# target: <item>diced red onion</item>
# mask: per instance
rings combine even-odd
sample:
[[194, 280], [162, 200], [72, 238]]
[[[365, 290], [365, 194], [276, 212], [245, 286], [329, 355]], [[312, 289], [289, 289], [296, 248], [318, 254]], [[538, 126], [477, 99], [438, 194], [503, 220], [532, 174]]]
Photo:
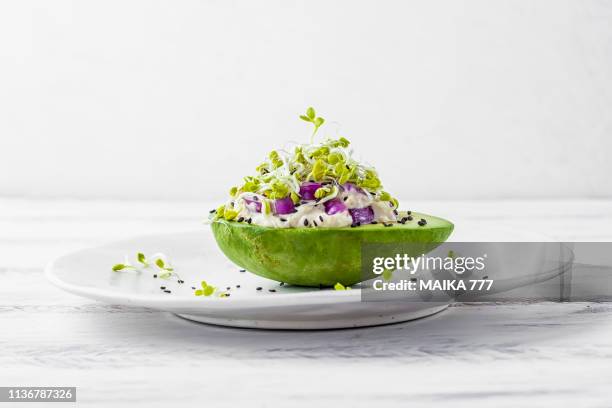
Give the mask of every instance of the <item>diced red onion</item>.
[[295, 208], [294, 204], [290, 196], [287, 196], [286, 198], [280, 199], [275, 200], [274, 205], [274, 210], [275, 214], [289, 214], [294, 212]]
[[304, 200], [313, 200], [315, 199], [315, 195], [314, 195], [317, 189], [321, 187], [321, 183], [311, 182], [305, 182], [301, 184], [299, 193], [300, 197]]
[[370, 224], [374, 219], [374, 212], [371, 206], [363, 208], [359, 208], [349, 209], [354, 224], [358, 223], [363, 224]]
[[250, 199], [248, 198], [244, 198], [244, 200], [246, 203], [248, 208], [253, 211], [253, 210], [256, 212], [261, 212], [262, 204], [262, 203], [256, 200], [255, 200], [256, 197], [253, 198], [255, 199]]
[[335, 198], [324, 203], [326, 214], [331, 215], [345, 211], [347, 208], [345, 204], [342, 200]]

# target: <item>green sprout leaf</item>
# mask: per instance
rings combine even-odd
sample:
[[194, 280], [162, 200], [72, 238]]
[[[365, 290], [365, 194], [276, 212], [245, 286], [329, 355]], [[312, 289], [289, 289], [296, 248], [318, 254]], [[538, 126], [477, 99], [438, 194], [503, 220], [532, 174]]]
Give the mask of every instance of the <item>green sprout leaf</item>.
[[300, 115], [300, 119], [304, 120], [305, 121], [313, 123], [314, 127], [314, 130], [311, 136], [311, 141], [310, 139], [311, 144], [313, 143], [313, 139], [320, 126], [324, 124], [325, 120], [324, 118], [316, 116], [316, 112], [314, 108], [313, 107], [309, 107], [308, 109], [307, 107], [306, 115]]
[[382, 276], [384, 280], [385, 281], [387, 282], [391, 280], [393, 276], [393, 271], [389, 269], [387, 269], [383, 271]]
[[114, 271], [120, 271], [126, 268], [126, 265], [122, 264], [117, 264], [112, 267], [113, 272]]
[[339, 290], [346, 290], [346, 287], [340, 283], [339, 282], [334, 285], [334, 289], [338, 291]]
[[316, 113], [313, 107], [308, 107], [310, 108], [307, 108], [306, 114], [309, 119], [314, 120], [316, 115]]
[[290, 195], [290, 197], [292, 201], [294, 204], [298, 204], [300, 201], [300, 196], [294, 192], [291, 192]]
[[149, 265], [144, 254], [145, 253], [140, 252], [138, 253], [137, 254], [137, 258], [138, 262], [142, 264], [142, 265], [146, 267]]
[[155, 263], [159, 268], [164, 269], [165, 269], [165, 261], [164, 263], [163, 259], [159, 258], [155, 261]]
[[203, 296], [207, 297], [212, 295], [215, 291], [216, 289], [215, 287], [210, 285], [205, 281], [201, 281], [201, 285], [202, 289], [198, 289], [194, 291], [195, 296]]

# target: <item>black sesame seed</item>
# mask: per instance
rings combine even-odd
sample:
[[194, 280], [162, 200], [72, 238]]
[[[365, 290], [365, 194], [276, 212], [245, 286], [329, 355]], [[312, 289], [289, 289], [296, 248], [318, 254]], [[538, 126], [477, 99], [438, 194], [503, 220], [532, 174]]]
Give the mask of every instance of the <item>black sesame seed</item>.
[[269, 289], [269, 292], [276, 292], [276, 290], [274, 289]]
[[376, 224], [379, 222], [376, 221], [372, 221], [371, 224]]
[[245, 269], [241, 269], [240, 268], [239, 272], [243, 273], [247, 271]]
[[196, 290], [196, 288], [192, 286], [192, 288], [191, 286], [192, 290]]
[[413, 213], [411, 211], [407, 211], [407, 215], [411, 215]]
[[244, 217], [239, 217], [237, 221], [238, 222], [243, 222], [244, 221]]
[[240, 285], [236, 285], [236, 288], [240, 288], [242, 286]]
[[281, 223], [282, 222], [286, 222], [287, 220], [283, 218], [280, 218]]
[[280, 286], [284, 286], [284, 282], [280, 282], [279, 285]]
[[421, 226], [427, 225], [425, 224], [427, 223], [423, 220], [419, 220], [421, 221], [418, 221], [418, 225]]
[[154, 273], [153, 278], [157, 278], [157, 274], [155, 274]]
[[348, 197], [346, 195], [343, 199], [343, 201], [347, 201]]
[[303, 223], [305, 225], [303, 226], [308, 226], [309, 224], [308, 219], [304, 219]]
[[417, 278], [413, 277], [409, 279], [411, 280], [409, 281], [414, 281], [412, 282], [417, 281]]
[[250, 217], [247, 221], [248, 224], [251, 224], [252, 220]]
[[319, 218], [320, 221], [323, 222], [324, 222], [324, 219], [322, 215], [320, 215]]
[[232, 288], [230, 287], [226, 287], [226, 290], [230, 290]]
[[485, 275], [485, 277], [484, 275], [482, 279], [488, 279], [488, 275]]
[[414, 218], [411, 216], [407, 216], [409, 217], [406, 217], [408, 221], [412, 221]]
[[254, 201], [259, 201], [259, 198], [257, 196], [253, 196], [252, 199]]
[[216, 209], [213, 209], [208, 212], [211, 213], [211, 214], [216, 212]]
[[262, 289], [262, 287], [257, 287], [256, 289], [257, 291], [261, 291]]
[[162, 290], [165, 290], [166, 288], [166, 286], [160, 286], [161, 291]]
[[171, 291], [169, 290], [164, 290], [165, 293], [171, 293]]
[[315, 227], [319, 226], [318, 225], [316, 221], [314, 220], [312, 221]]
[[391, 227], [394, 225], [390, 223], [384, 223], [384, 225], [383, 223], [384, 227]]
[[394, 215], [398, 215], [398, 211], [396, 210], [393, 211]]

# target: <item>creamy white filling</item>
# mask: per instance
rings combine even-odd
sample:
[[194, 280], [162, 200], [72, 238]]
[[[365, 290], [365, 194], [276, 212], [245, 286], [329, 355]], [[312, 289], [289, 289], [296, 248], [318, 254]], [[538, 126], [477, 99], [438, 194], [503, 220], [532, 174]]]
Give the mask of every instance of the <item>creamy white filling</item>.
[[305, 203], [296, 208], [296, 212], [289, 214], [282, 215], [266, 214], [255, 212], [253, 206], [242, 205], [238, 217], [245, 219], [251, 219], [252, 224], [268, 227], [279, 228], [339, 227], [349, 227], [352, 223], [352, 218], [348, 210], [354, 208], [363, 208], [368, 206], [372, 206], [374, 213], [374, 220], [378, 222], [394, 222], [398, 219], [388, 201], [374, 201], [369, 195], [353, 191], [349, 192], [345, 191], [338, 195], [344, 202], [348, 209], [344, 211], [331, 215], [326, 214], [324, 204]]
[[397, 216], [393, 208], [388, 201], [375, 201], [371, 203], [374, 213], [374, 219], [379, 222], [393, 222], [397, 221]]
[[351, 209], [354, 208], [364, 208], [370, 205], [373, 201], [372, 197], [369, 194], [352, 191], [344, 191], [339, 194], [339, 198], [343, 200], [346, 206]]

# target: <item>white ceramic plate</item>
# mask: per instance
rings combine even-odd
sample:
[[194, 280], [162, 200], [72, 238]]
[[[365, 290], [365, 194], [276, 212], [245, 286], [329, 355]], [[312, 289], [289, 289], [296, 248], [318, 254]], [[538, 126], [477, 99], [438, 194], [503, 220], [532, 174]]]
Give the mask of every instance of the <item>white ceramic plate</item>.
[[[439, 312], [449, 305], [445, 302], [361, 302], [361, 290], [339, 291], [329, 289], [307, 288], [285, 285], [245, 272], [227, 260], [217, 247], [210, 231], [203, 231], [141, 237], [96, 248], [83, 250], [56, 259], [47, 266], [46, 275], [53, 284], [69, 292], [93, 299], [115, 304], [146, 307], [170, 312], [195, 321], [229, 326], [274, 329], [324, 329], [358, 327], [400, 322], [419, 318]], [[150, 255], [161, 251], [170, 258], [175, 269], [185, 283], [180, 285], [175, 279], [165, 280], [153, 278], [153, 269], [141, 273], [132, 271], [112, 272], [112, 265], [122, 262], [125, 255], [134, 254], [140, 251]], [[202, 280], [221, 288], [230, 287], [228, 298], [194, 296], [193, 287], [199, 287]], [[164, 292], [159, 286], [165, 286], [171, 293]]]
[[[116, 304], [146, 307], [174, 313], [185, 318], [201, 322], [230, 326], [273, 329], [324, 329], [358, 327], [395, 323], [421, 318], [438, 312], [448, 307], [448, 302], [396, 301], [374, 302], [362, 302], [360, 288], [348, 291], [288, 286], [245, 272], [227, 260], [217, 247], [211, 232], [205, 228], [197, 232], [141, 237], [96, 248], [83, 250], [58, 258], [47, 266], [46, 275], [52, 283], [69, 292], [93, 299]], [[168, 281], [153, 277], [153, 269], [141, 273], [132, 271], [112, 272], [112, 265], [122, 262], [125, 255], [134, 255], [140, 251], [150, 255], [161, 251], [169, 256], [175, 269], [186, 283], [180, 284], [174, 279]], [[466, 241], [482, 239], [495, 239], [509, 241], [542, 241], [542, 236], [521, 231], [486, 231], [471, 227], [460, 230], [472, 232], [468, 235], [454, 233], [453, 241]], [[202, 280], [221, 288], [229, 287], [230, 298], [195, 297], [193, 287], [199, 287]], [[159, 286], [165, 286], [171, 293], [164, 292]]]

